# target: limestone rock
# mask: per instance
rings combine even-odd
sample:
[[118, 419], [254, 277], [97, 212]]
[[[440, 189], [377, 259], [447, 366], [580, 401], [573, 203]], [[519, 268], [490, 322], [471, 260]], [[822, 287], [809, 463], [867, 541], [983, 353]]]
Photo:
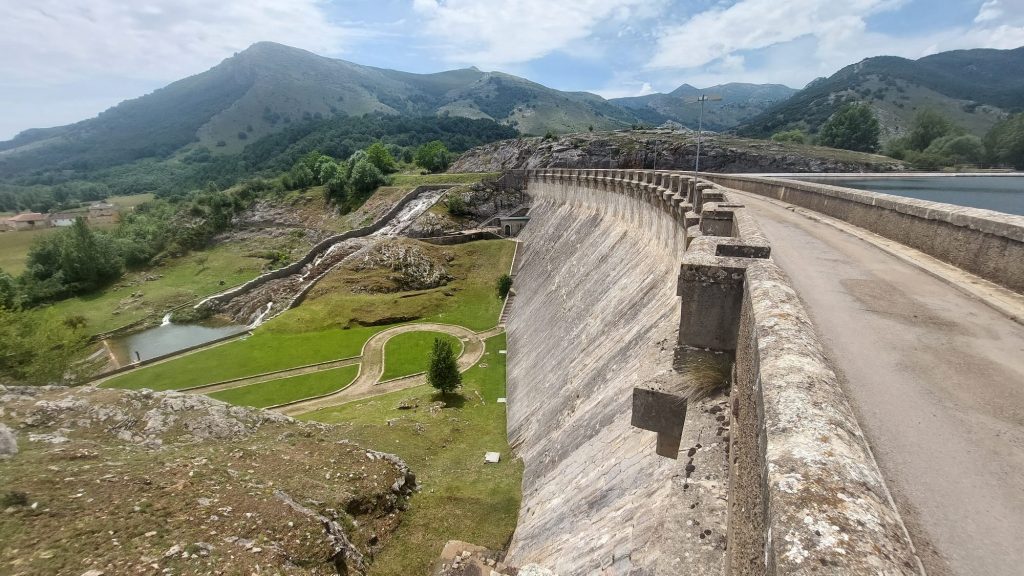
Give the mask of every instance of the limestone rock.
[[9, 427], [4, 424], [0, 423], [0, 459], [10, 458], [18, 453], [18, 448], [16, 435]]

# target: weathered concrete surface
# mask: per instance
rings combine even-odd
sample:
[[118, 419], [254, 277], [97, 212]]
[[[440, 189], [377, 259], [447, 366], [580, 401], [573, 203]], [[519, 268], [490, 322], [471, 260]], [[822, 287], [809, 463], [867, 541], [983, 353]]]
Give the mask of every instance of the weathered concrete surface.
[[1024, 327], [925, 272], [857, 238], [753, 196], [744, 197], [772, 245], [772, 258], [785, 270], [806, 305], [848, 395], [929, 574], [974, 574], [1003, 575], [1020, 574], [1024, 553], [1019, 541], [1024, 527]]
[[722, 413], [721, 396], [689, 406], [679, 461], [655, 455], [656, 434], [630, 427], [630, 407], [633, 387], [671, 375], [680, 308], [676, 292], [679, 260], [683, 252], [683, 231], [668, 213], [642, 200], [611, 191], [532, 181], [529, 190], [534, 200], [530, 223], [521, 236], [523, 243], [516, 280], [516, 303], [509, 316], [508, 419], [510, 442], [525, 464], [522, 508], [507, 560], [512, 565], [537, 563], [565, 576], [591, 574], [718, 574], [724, 559], [726, 468], [724, 430], [715, 418]]

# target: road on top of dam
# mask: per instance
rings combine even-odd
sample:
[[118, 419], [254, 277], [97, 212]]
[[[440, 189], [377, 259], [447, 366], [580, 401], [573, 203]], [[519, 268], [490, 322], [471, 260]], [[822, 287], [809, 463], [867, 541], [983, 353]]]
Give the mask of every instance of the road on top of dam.
[[794, 212], [783, 204], [740, 193], [771, 243], [773, 259], [785, 270], [805, 304], [861, 424], [929, 575], [1024, 575], [1024, 326], [919, 268], [866, 241], [826, 223]]

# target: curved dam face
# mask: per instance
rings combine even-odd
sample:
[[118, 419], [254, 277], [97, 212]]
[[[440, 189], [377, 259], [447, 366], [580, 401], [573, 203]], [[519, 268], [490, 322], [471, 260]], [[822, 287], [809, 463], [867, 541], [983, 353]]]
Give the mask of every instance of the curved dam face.
[[508, 429], [511, 444], [525, 463], [522, 506], [507, 560], [513, 566], [536, 562], [564, 576], [579, 574], [655, 574], [662, 559], [664, 512], [673, 506], [672, 476], [683, 474], [680, 461], [660, 457], [655, 454], [655, 435], [630, 426], [630, 400], [634, 386], [662, 378], [671, 371], [681, 308], [676, 292], [679, 259], [684, 250], [684, 231], [668, 214], [641, 200], [624, 195], [552, 182], [530, 181], [529, 193], [534, 200], [530, 224], [523, 232], [515, 285], [516, 299], [508, 321]]

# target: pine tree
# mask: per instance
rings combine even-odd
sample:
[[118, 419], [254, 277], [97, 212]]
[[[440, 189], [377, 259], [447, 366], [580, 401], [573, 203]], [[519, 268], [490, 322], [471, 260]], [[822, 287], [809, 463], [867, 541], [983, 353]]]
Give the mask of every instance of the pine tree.
[[431, 354], [427, 376], [428, 383], [445, 395], [449, 394], [461, 385], [461, 376], [459, 372], [454, 351], [448, 341], [438, 338], [434, 342]]

